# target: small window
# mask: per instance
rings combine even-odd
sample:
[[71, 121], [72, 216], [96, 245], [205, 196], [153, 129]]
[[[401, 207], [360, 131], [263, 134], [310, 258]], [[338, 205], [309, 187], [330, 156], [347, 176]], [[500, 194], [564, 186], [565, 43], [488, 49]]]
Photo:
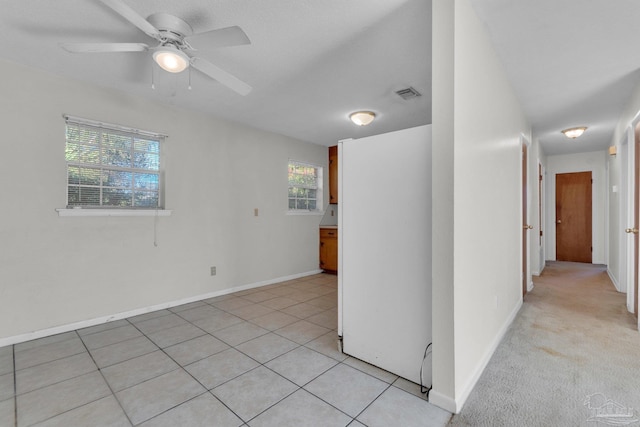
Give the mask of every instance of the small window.
[[288, 166], [288, 210], [291, 212], [313, 212], [322, 210], [322, 167], [290, 160]]
[[81, 119], [66, 117], [67, 203], [67, 207], [112, 208], [149, 208], [156, 209], [161, 207], [161, 191], [160, 160], [161, 146], [165, 136], [148, 132], [88, 121]]

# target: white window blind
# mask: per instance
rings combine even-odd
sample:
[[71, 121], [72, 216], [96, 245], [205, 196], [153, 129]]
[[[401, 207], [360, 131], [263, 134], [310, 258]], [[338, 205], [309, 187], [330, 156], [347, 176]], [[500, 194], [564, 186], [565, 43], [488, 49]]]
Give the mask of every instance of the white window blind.
[[160, 156], [164, 135], [76, 118], [66, 115], [66, 147], [65, 154], [67, 165], [67, 207], [116, 208], [161, 208], [161, 195]]
[[289, 211], [318, 211], [322, 209], [322, 167], [300, 162], [290, 160], [288, 166], [288, 180], [289, 184], [288, 191], [288, 207]]

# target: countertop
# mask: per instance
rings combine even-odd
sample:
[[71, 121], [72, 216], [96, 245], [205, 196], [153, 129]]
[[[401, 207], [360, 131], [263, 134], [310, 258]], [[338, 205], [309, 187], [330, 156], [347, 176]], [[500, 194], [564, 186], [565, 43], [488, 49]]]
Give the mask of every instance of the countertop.
[[325, 228], [323, 229], [336, 229], [339, 227], [336, 225], [320, 225], [319, 228], [321, 229]]

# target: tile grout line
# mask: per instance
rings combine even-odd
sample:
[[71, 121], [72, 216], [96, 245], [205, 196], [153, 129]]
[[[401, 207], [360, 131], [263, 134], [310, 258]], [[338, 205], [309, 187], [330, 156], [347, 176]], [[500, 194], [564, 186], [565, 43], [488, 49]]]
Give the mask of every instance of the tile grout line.
[[[316, 323], [306, 319], [321, 314], [336, 308], [327, 308], [316, 306], [310, 303], [314, 308], [322, 310], [319, 313], [303, 318], [296, 316], [292, 316], [297, 319], [294, 323], [301, 321], [305, 321], [316, 326], [326, 328], [327, 332], [322, 334], [318, 337], [309, 340], [302, 344], [291, 340], [284, 336], [277, 333], [276, 331], [284, 328], [289, 325], [283, 326], [275, 330], [264, 328], [267, 332], [264, 334], [238, 344], [239, 345], [272, 333], [296, 344], [296, 347], [289, 350], [270, 359], [263, 363], [255, 359], [249, 355], [238, 349], [236, 345], [231, 345], [223, 340], [215, 336], [211, 333], [201, 328], [189, 320], [181, 316], [180, 312], [175, 312], [170, 309], [168, 313], [146, 320], [151, 320], [174, 314], [185, 321], [185, 325], [187, 324], [195, 327], [203, 332], [203, 336], [207, 335], [218, 340], [241, 354], [242, 354], [258, 363], [258, 366], [243, 373], [223, 383], [218, 385], [210, 390], [196, 378], [188, 372], [185, 368], [166, 352], [164, 348], [161, 347], [152, 340], [136, 325], [141, 322], [133, 323], [128, 317], [126, 320], [129, 326], [132, 326], [141, 333], [141, 336], [143, 336], [157, 347], [156, 351], [160, 350], [166, 356], [176, 364], [177, 368], [168, 372], [172, 372], [177, 370], [180, 368], [185, 372], [199, 384], [203, 387], [205, 391], [160, 413], [153, 416], [152, 419], [185, 403], [190, 401], [207, 393], [211, 394], [211, 395], [232, 413], [245, 423], [247, 423], [267, 411], [287, 398], [302, 389], [307, 393], [324, 402], [335, 409], [352, 419], [348, 424], [352, 424], [355, 418], [344, 412], [305, 389], [304, 386], [335, 367], [344, 363], [344, 360], [340, 361], [311, 348], [307, 347], [307, 344], [329, 333], [336, 332], [334, 329]], [[294, 390], [249, 420], [245, 421], [222, 401], [213, 394], [212, 390], [237, 378], [260, 367], [261, 365], [269, 371], [275, 374], [296, 386]], [[305, 383], [305, 385], [301, 386], [277, 372], [270, 369], [266, 364], [279, 357], [301, 348], [301, 347], [323, 356], [327, 357], [336, 363]], [[111, 386], [104, 376], [102, 369], [98, 367], [95, 359], [84, 341], [83, 336], [79, 334], [78, 330], [74, 330], [75, 337], [80, 339], [82, 345], [92, 360], [98, 372], [100, 372], [102, 378], [105, 382], [111, 394], [119, 403], [120, 407], [131, 424], [133, 424]], [[260, 304], [271, 299], [286, 297], [281, 295], [272, 294], [274, 298], [257, 302], [244, 298], [240, 295], [235, 297], [243, 299], [251, 304], [254, 304], [271, 309], [275, 313], [279, 313], [291, 316], [290, 314], [286, 313], [282, 310], [296, 305], [307, 304], [309, 300], [301, 301], [297, 301], [290, 306], [284, 307], [281, 309], [276, 309]], [[17, 414], [18, 409], [17, 406], [17, 381], [16, 360], [15, 356], [16, 352], [15, 346], [13, 346], [13, 362], [14, 370], [13, 374], [14, 378], [14, 399], [15, 427], [18, 423]], [[204, 304], [201, 307], [209, 306], [226, 313], [235, 316], [234, 312], [227, 311], [203, 300], [199, 300]], [[60, 413], [48, 418], [51, 419], [64, 413], [80, 408], [101, 399], [107, 396], [104, 396], [100, 398], [71, 409]], [[130, 338], [93, 349], [96, 350], [107, 347], [111, 345], [115, 345], [135, 339], [140, 337], [130, 337]], [[115, 329], [121, 326], [114, 326], [114, 327], [84, 335], [88, 337], [98, 333], [105, 332]], [[168, 348], [200, 337], [201, 336], [187, 339], [172, 344], [166, 347]], [[236, 316], [243, 322], [261, 327], [251, 321], [255, 319], [246, 319]], [[157, 332], [170, 330], [184, 325], [178, 325], [156, 331]], [[83, 353], [80, 352], [75, 354], [66, 356], [52, 361], [59, 360], [69, 357]], [[119, 363], [120, 363], [140, 357], [145, 355], [135, 356]], [[367, 375], [374, 377], [374, 376], [366, 372], [360, 371], [358, 368], [352, 367]], [[140, 384], [163, 375], [156, 375], [155, 377], [141, 382]], [[321, 294], [316, 298], [322, 298], [327, 294]], [[391, 384], [384, 390], [386, 391], [391, 385]], [[198, 361], [194, 361], [189, 364], [195, 363]], [[70, 378], [70, 379], [77, 378], [78, 376]], [[43, 362], [44, 363], [48, 363], [53, 361]], [[367, 407], [374, 402], [372, 401]], [[59, 382], [50, 385], [58, 384]], [[40, 364], [33, 366], [40, 366]], [[378, 396], [374, 401], [380, 397]]]
[[[219, 384], [215, 387], [207, 391], [210, 393], [241, 420], [247, 425], [251, 421], [255, 419], [292, 395], [298, 391], [303, 390], [331, 407], [344, 414], [352, 420], [348, 423], [351, 424], [355, 421], [355, 418], [329, 403], [312, 393], [292, 381], [279, 373], [271, 369], [267, 366], [265, 364], [283, 355], [291, 352], [302, 347], [317, 353], [334, 360], [334, 359], [321, 353], [307, 347], [305, 345], [319, 337], [317, 337], [308, 341], [303, 344], [300, 344], [288, 338], [277, 333], [276, 331], [285, 327], [289, 325], [286, 325], [282, 327], [275, 330], [270, 330], [269, 329], [267, 333], [251, 339], [237, 345], [245, 343], [271, 333], [293, 342], [298, 346], [294, 348], [263, 363], [255, 359], [248, 354], [245, 353], [239, 349], [234, 345], [232, 345], [217, 337], [210, 333], [209, 334], [215, 338], [218, 339], [226, 344], [230, 347], [253, 360], [259, 364], [259, 365], [221, 384]], [[269, 371], [277, 375], [296, 386], [297, 388], [282, 398], [254, 416], [254, 417], [247, 420], [246, 421], [236, 413], [223, 402], [219, 399], [213, 393], [213, 389], [221, 386], [234, 380], [239, 377], [255, 370], [259, 368], [259, 367], [263, 367]], [[324, 371], [306, 383], [305, 385], [309, 383], [325, 373], [330, 370], [342, 363], [336, 359], [336, 364], [328, 368]], [[231, 312], [215, 306], [211, 303], [203, 301], [213, 307], [224, 312], [236, 316]], [[297, 316], [292, 316], [298, 318], [297, 322], [303, 321], [303, 320], [315, 325], [318, 326], [325, 327], [312, 322], [306, 320], [309, 316], [305, 318], [300, 318]], [[242, 295], [240, 295], [235, 298], [240, 298], [250, 302], [254, 304], [258, 304], [264, 307], [267, 307], [259, 303], [253, 302], [246, 298], [242, 298]], [[296, 304], [292, 304], [292, 306], [300, 304], [307, 303], [307, 301], [297, 301]], [[320, 307], [316, 307], [323, 310], [318, 314], [324, 313], [332, 309], [323, 309]], [[247, 322], [256, 325], [249, 319], [243, 319], [242, 318], [243, 322]], [[277, 309], [273, 309], [277, 313], [289, 314]], [[198, 383], [202, 384], [196, 378], [192, 376]], [[334, 331], [328, 327], [329, 331], [327, 333]], [[370, 374], [364, 373], [368, 376]], [[277, 298], [281, 296], [277, 296]], [[321, 336], [325, 334], [319, 335]]]
[[[23, 394], [31, 393], [31, 392], [39, 390], [43, 388], [52, 386], [70, 380], [81, 377], [81, 376], [90, 374], [94, 372], [99, 372], [101, 375], [111, 394], [116, 400], [122, 409], [122, 407], [119, 402], [109, 384], [104, 377], [100, 369], [97, 365], [91, 354], [83, 341], [82, 343], [89, 356], [96, 367], [96, 371], [89, 372], [72, 377], [31, 391]], [[81, 405], [56, 414], [44, 420], [37, 422], [40, 423], [49, 420], [61, 415], [83, 407], [98, 401], [109, 396], [104, 396], [91, 401], [87, 402]], [[16, 427], [17, 427], [17, 414], [16, 416]], [[123, 408], [123, 412], [127, 415]], [[17, 410], [17, 403], [16, 405], [16, 412]], [[128, 421], [133, 425], [130, 420]], [[77, 333], [77, 330], [73, 331]]]
[[[261, 366], [274, 373], [289, 382], [295, 385], [297, 389], [288, 394], [259, 413], [249, 420], [245, 421], [245, 423], [248, 423], [269, 410], [289, 397], [295, 393], [301, 390], [307, 393], [323, 402], [331, 407], [344, 414], [351, 419], [348, 425], [352, 424], [356, 419], [342, 410], [336, 407], [332, 403], [328, 402], [304, 388], [304, 387], [330, 370], [343, 363], [343, 361], [339, 361], [306, 346], [305, 345], [320, 337], [315, 338], [310, 340], [303, 344], [300, 344], [294, 341], [293, 342], [299, 346], [286, 352], [271, 359], [264, 363], [261, 362], [253, 358], [249, 355], [243, 352], [239, 349], [235, 348], [235, 346], [230, 346], [237, 351], [258, 362], [261, 365], [233, 378], [235, 379], [243, 375], [256, 369]], [[301, 386], [295, 383], [290, 379], [266, 366], [266, 364], [286, 354], [293, 352], [293, 351], [302, 347], [326, 357], [336, 362], [336, 364], [328, 368]], [[231, 381], [233, 381], [229, 380], [224, 383], [217, 386], [218, 387]], [[284, 338], [289, 339], [278, 334], [275, 334]], [[364, 374], [372, 376], [370, 374], [363, 372]], [[275, 330], [270, 332], [275, 333]], [[374, 401], [379, 397], [378, 395]], [[275, 310], [280, 312], [280, 310]], [[252, 340], [248, 340], [247, 342]], [[245, 420], [241, 418], [243, 421]]]
[[[37, 367], [39, 367], [48, 363], [50, 363], [62, 360], [71, 357], [76, 356], [83, 353], [83, 351], [79, 351], [79, 352], [66, 355], [65, 356], [54, 359], [49, 360], [34, 365], [19, 369], [19, 371], [23, 371], [29, 369]], [[14, 361], [14, 370], [18, 371], [18, 370], [15, 365], [15, 359]]]
[[[155, 415], [152, 417], [148, 419], [142, 422], [146, 422], [166, 412], [175, 408], [204, 394], [207, 393], [211, 394], [212, 396], [228, 409], [244, 423], [246, 423], [243, 418], [242, 418], [237, 414], [223, 402], [214, 395], [208, 387], [203, 384], [196, 378], [194, 376], [172, 357], [162, 348], [158, 346], [159, 351], [161, 351], [171, 360], [178, 366], [178, 368], [168, 372], [172, 372], [175, 371], [179, 369], [180, 369], [188, 375], [199, 384], [202, 386], [205, 391], [192, 398], [178, 404], [160, 413]], [[159, 377], [166, 374], [166, 373], [157, 376], [153, 378], [143, 381], [138, 384], [132, 386], [127, 388], [130, 388], [151, 380]], [[150, 338], [139, 329], [137, 328], [135, 324], [131, 324], [139, 331], [148, 339], [152, 342]], [[180, 316], [180, 318], [181, 318], [196, 327], [198, 327], [197, 325], [193, 325], [192, 323], [185, 319]], [[213, 336], [212, 337], [218, 339], [202, 329], [206, 334]], [[230, 348], [235, 348], [231, 346], [230, 346]], [[154, 345], [158, 345], [156, 344], [154, 343]], [[215, 353], [213, 354], [217, 354], [219, 353]], [[197, 362], [193, 362], [191, 363], [195, 363]], [[223, 342], [222, 340], [219, 341]], [[237, 378], [236, 376], [234, 379]]]
[[[329, 371], [342, 363], [337, 361], [337, 363], [323, 371], [319, 374], [307, 382], [303, 386], [299, 386], [291, 380], [285, 377], [279, 373], [270, 369], [270, 368], [266, 366], [264, 367], [268, 369], [276, 374], [298, 386], [298, 389], [293, 392], [275, 404], [271, 406], [261, 413], [257, 415], [253, 418], [251, 420], [255, 419], [256, 417], [282, 401], [296, 392], [302, 390], [316, 398], [352, 419], [349, 425], [356, 419], [331, 403], [326, 401], [320, 397], [305, 388], [303, 388], [312, 382]], [[312, 349], [307, 348], [303, 344], [299, 347], [304, 347], [319, 354], [322, 354]]]
[[[80, 336], [82, 343], [101, 376], [104, 382], [107, 386], [112, 396], [116, 401], [120, 407], [125, 416], [131, 425], [133, 426], [134, 424], [125, 410], [117, 396], [109, 383], [106, 378], [105, 378], [101, 368], [97, 364], [93, 356], [84, 342]], [[93, 402], [88, 402], [91, 403]], [[73, 408], [76, 409], [78, 408]]]
[[[34, 389], [19, 394], [22, 395], [28, 394], [42, 389], [63, 383], [63, 382], [77, 378], [94, 372], [96, 371], [91, 371], [75, 375], [77, 374], [59, 381], [54, 382], [50, 384], [44, 385]], [[17, 372], [15, 369], [15, 356], [14, 358], [14, 385], [16, 396], [18, 396], [17, 389]], [[57, 359], [50, 362], [46, 362], [42, 364], [33, 367], [44, 365], [44, 364], [62, 360], [66, 358], [74, 357], [83, 354], [82, 352], [63, 358]], [[87, 354], [91, 357], [94, 364], [97, 370], [99, 370], [93, 359], [87, 349]], [[22, 371], [32, 368], [30, 367], [19, 370]], [[84, 342], [81, 343], [84, 345]]]
[[[324, 371], [306, 383], [305, 385], [309, 383], [325, 373], [336, 366], [342, 363], [313, 349], [306, 347], [306, 343], [307, 344], [315, 339], [320, 338], [318, 337], [314, 338], [302, 344], [293, 341], [288, 338], [276, 333], [275, 331], [283, 328], [289, 325], [286, 325], [281, 328], [274, 330], [270, 330], [265, 334], [251, 339], [238, 344], [239, 345], [243, 344], [250, 341], [272, 333], [290, 341], [298, 346], [269, 360], [263, 363], [257, 360], [250, 355], [246, 353], [241, 350], [219, 338], [210, 333], [208, 334], [217, 339], [218, 339], [226, 344], [231, 348], [248, 357], [258, 363], [259, 365], [235, 377], [215, 386], [215, 387], [211, 389], [206, 389], [211, 395], [219, 401], [248, 426], [247, 422], [248, 423], [269, 410], [278, 404], [298, 391], [303, 390], [308, 393], [342, 413], [351, 418], [350, 425], [355, 419], [338, 408], [320, 398], [297, 384], [288, 378], [273, 370], [269, 368], [266, 364], [277, 358], [294, 351], [302, 347], [309, 350], [336, 361], [336, 364], [328, 368]], [[295, 385], [297, 388], [290, 393], [285, 396], [251, 418], [246, 421], [236, 413], [215, 395], [213, 392], [214, 389], [230, 382], [236, 379], [241, 376], [253, 371], [259, 368], [259, 367], [263, 367], [273, 373], [279, 376], [289, 382]], [[215, 308], [223, 311], [229, 314], [234, 315], [233, 313], [225, 311], [225, 310], [217, 307], [203, 300], [205, 303], [210, 305]], [[253, 324], [250, 319], [241, 319], [245, 322]], [[287, 314], [280, 310], [272, 309], [276, 312]], [[195, 380], [206, 388], [202, 383], [192, 376]], [[328, 309], [321, 312], [323, 313], [332, 309]], [[243, 299], [248, 300], [239, 296], [237, 297]], [[298, 321], [305, 320], [298, 318]], [[330, 332], [333, 330], [329, 330], [328, 334]], [[192, 323], [186, 319], [189, 323]], [[316, 326], [322, 326], [321, 324]], [[253, 303], [256, 304], [261, 304], [259, 303]], [[297, 303], [301, 304], [302, 302]], [[323, 334], [319, 336], [323, 336]]]
[[[234, 379], [239, 377], [260, 367], [263, 367], [269, 371], [279, 376], [289, 382], [295, 385], [297, 388], [290, 393], [285, 396], [260, 412], [253, 417], [245, 421], [242, 417], [238, 417], [247, 425], [250, 422], [277, 405], [295, 393], [303, 390], [333, 408], [344, 414], [352, 420], [348, 423], [351, 424], [354, 422], [355, 418], [354, 418], [327, 402], [312, 393], [295, 383], [291, 380], [285, 377], [279, 373], [271, 369], [267, 366], [265, 364], [285, 354], [287, 354], [302, 347], [315, 352], [324, 356], [329, 357], [321, 353], [307, 347], [305, 345], [319, 337], [317, 337], [308, 341], [303, 344], [300, 344], [285, 337], [277, 333], [276, 331], [285, 327], [289, 325], [286, 325], [282, 327], [275, 330], [271, 330], [266, 334], [260, 336], [263, 336], [272, 333], [283, 338], [293, 342], [298, 346], [263, 363], [255, 359], [249, 355], [243, 352], [235, 346], [231, 345], [230, 347], [234, 349], [244, 355], [259, 363], [259, 366], [256, 367], [234, 378]], [[341, 363], [343, 363], [339, 361], [335, 361], [338, 362], [324, 371], [305, 384], [305, 385], [309, 383]], [[298, 322], [304, 320], [306, 321], [307, 318], [300, 318], [297, 316], [292, 316], [297, 318]], [[274, 312], [280, 312], [278, 313], [289, 314], [277, 309], [273, 309]], [[302, 301], [292, 305], [290, 306], [294, 306], [299, 304], [306, 303], [306, 301]], [[248, 322], [253, 324], [250, 319], [243, 319], [243, 321]], [[215, 386], [218, 387], [231, 381], [233, 381], [229, 380], [222, 384]], [[331, 310], [327, 309], [322, 311], [322, 313], [329, 310]], [[226, 311], [214, 306], [211, 304], [214, 307], [224, 311]], [[263, 305], [258, 302], [253, 304], [258, 304]], [[211, 388], [210, 392], [213, 396], [212, 390]], [[227, 312], [232, 315], [234, 315], [233, 313]], [[248, 342], [252, 340], [248, 340], [244, 342]], [[243, 296], [237, 296], [241, 298]], [[248, 301], [248, 299], [242, 298]], [[308, 322], [314, 324], [316, 323], [310, 322]], [[322, 326], [321, 324], [316, 326]], [[226, 404], [225, 407], [229, 407]], [[256, 339], [261, 337], [256, 337]], [[244, 344], [241, 343], [237, 345]], [[236, 413], [232, 411], [234, 414]], [[323, 336], [324, 334], [320, 335]]]
[[[387, 383], [388, 386], [377, 396], [367, 405], [358, 413], [354, 419], [355, 420], [361, 415], [388, 390], [392, 387], [392, 384]], [[362, 421], [357, 421], [360, 422]]]

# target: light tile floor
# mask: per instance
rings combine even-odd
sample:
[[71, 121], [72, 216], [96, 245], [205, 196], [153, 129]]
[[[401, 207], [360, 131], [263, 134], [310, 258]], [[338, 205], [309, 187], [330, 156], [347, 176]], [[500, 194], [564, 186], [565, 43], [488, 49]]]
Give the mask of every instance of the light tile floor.
[[215, 426], [219, 427], [262, 426], [361, 426], [378, 427], [445, 426], [451, 414], [428, 403], [415, 384], [339, 352], [337, 342], [337, 281], [335, 276], [321, 274], [223, 296], [6, 347], [0, 348], [0, 426], [146, 426]]

